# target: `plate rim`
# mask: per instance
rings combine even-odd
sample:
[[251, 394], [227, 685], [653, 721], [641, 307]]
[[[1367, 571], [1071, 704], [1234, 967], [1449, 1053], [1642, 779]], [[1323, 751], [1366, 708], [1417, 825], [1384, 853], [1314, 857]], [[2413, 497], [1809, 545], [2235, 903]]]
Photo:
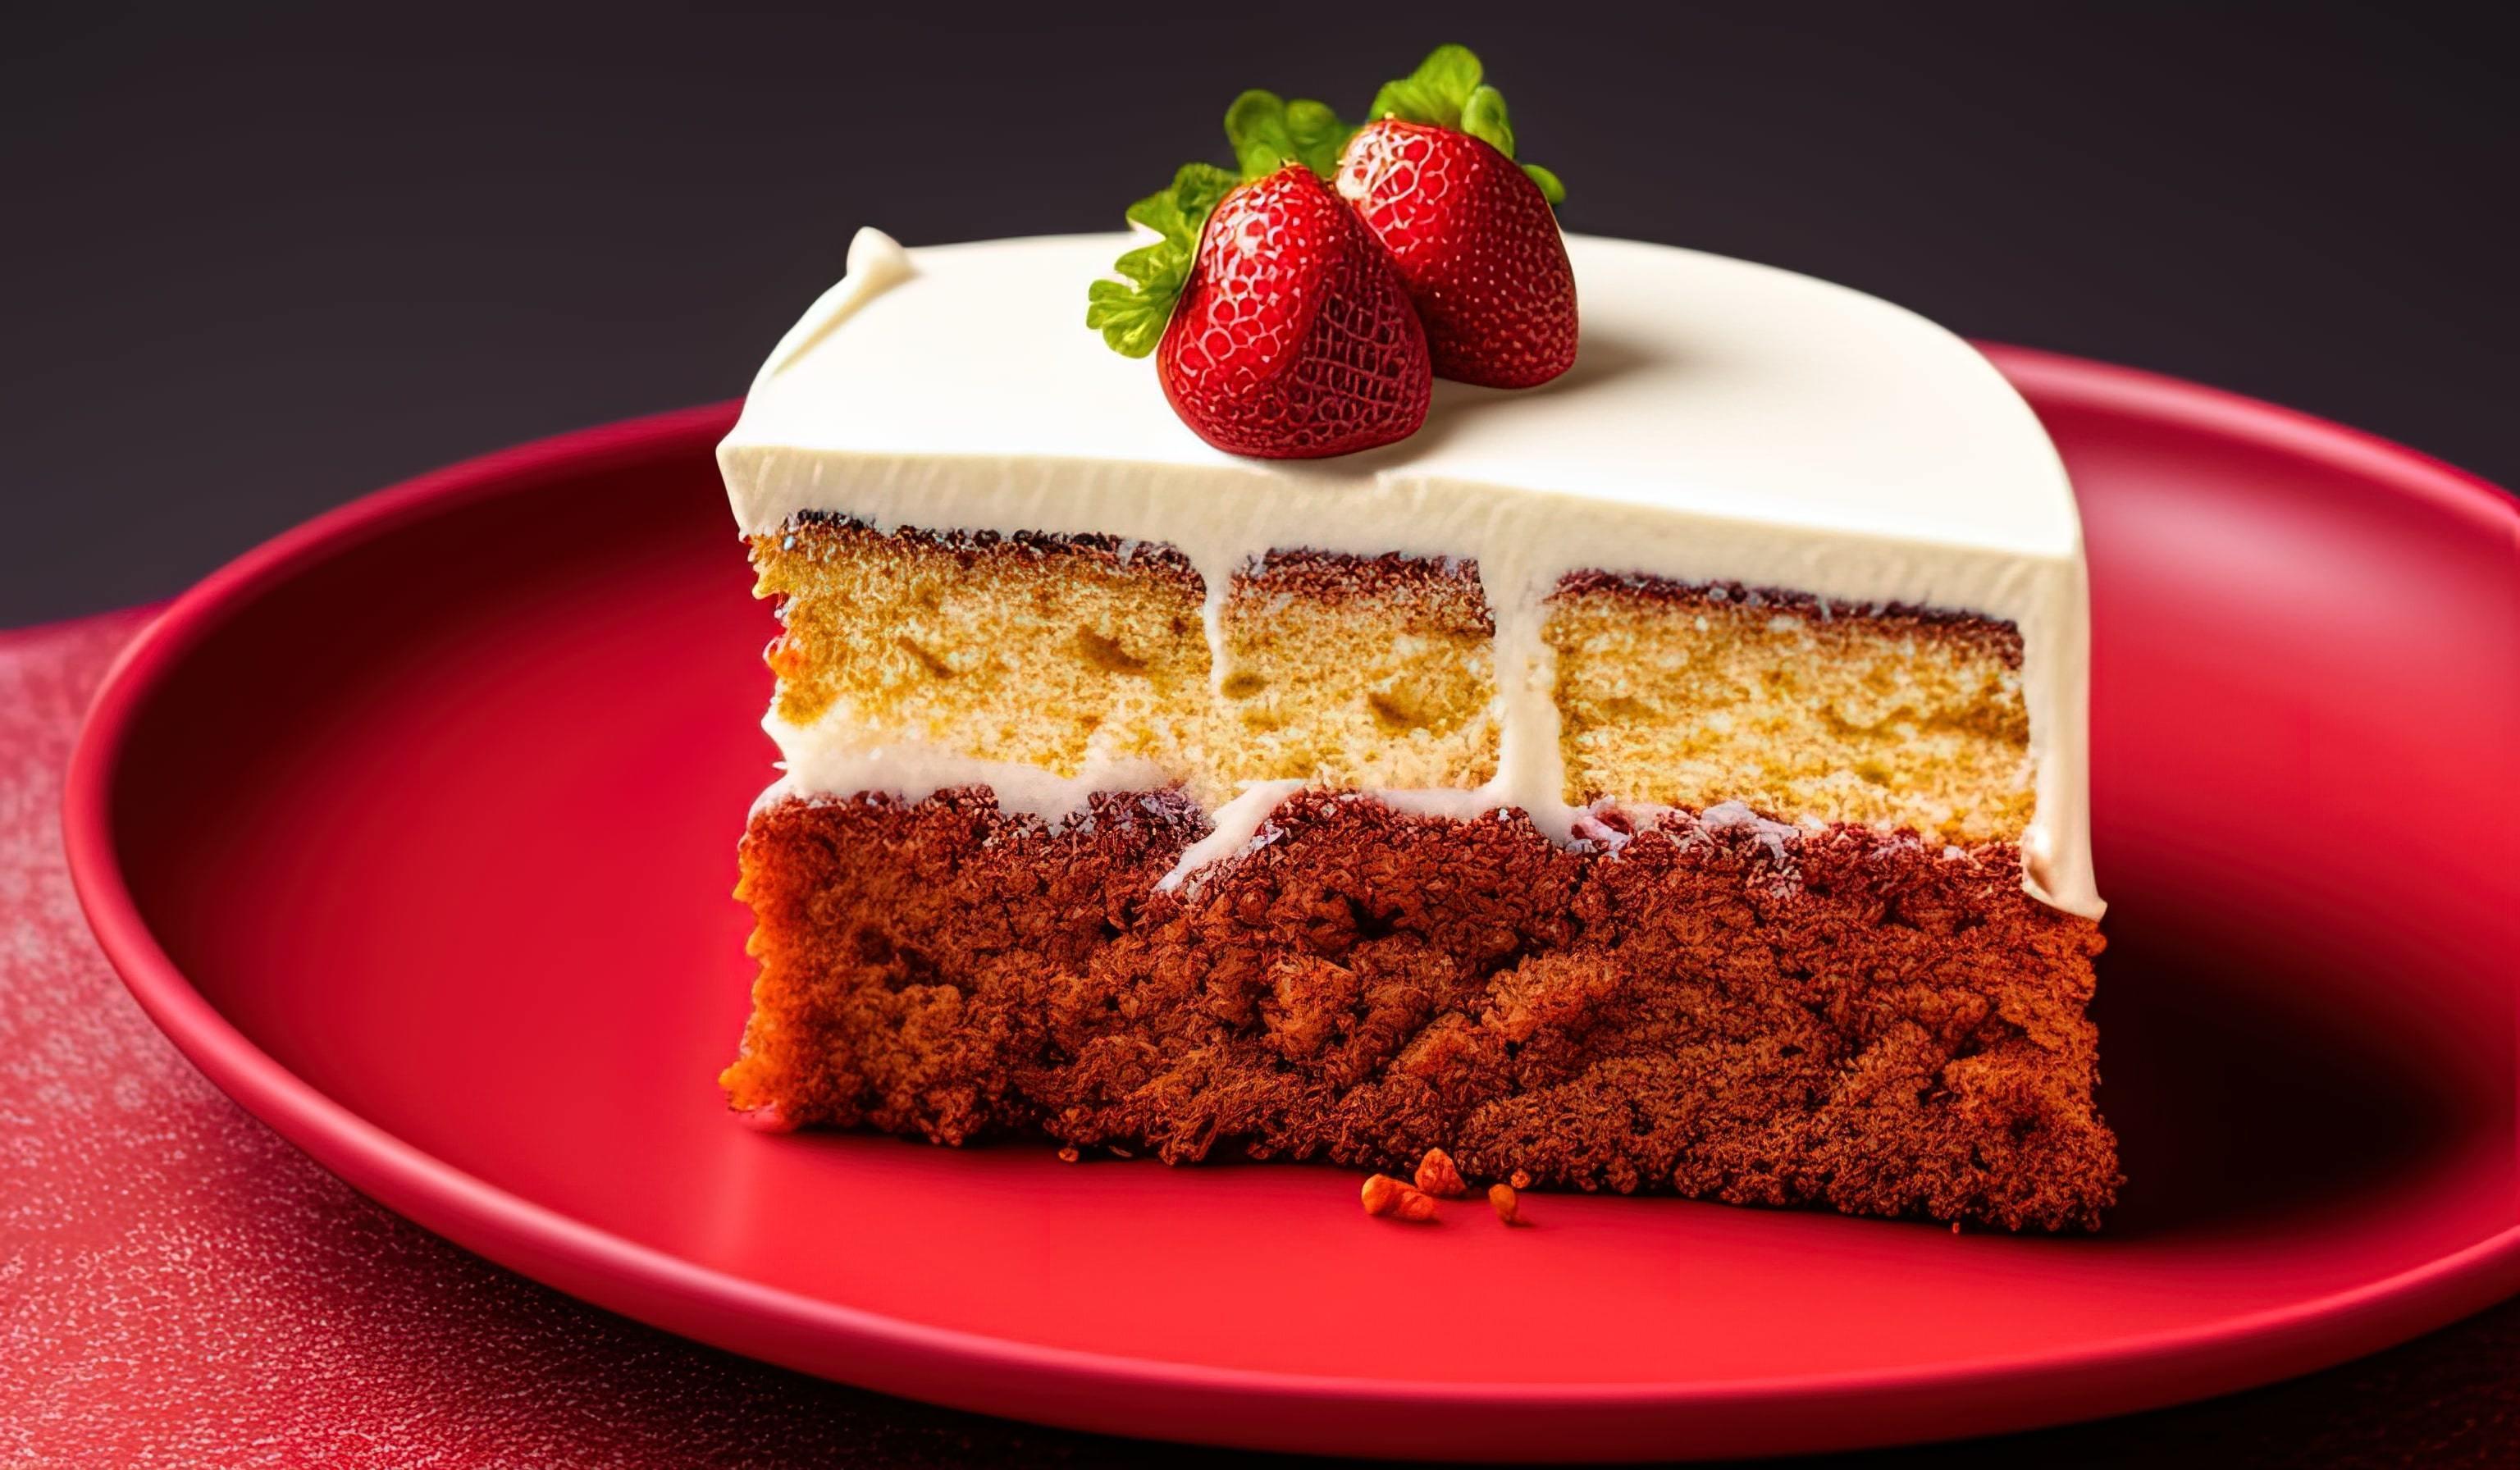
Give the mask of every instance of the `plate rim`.
[[[1057, 1347], [921, 1322], [775, 1287], [635, 1241], [473, 1176], [387, 1133], [296, 1076], [235, 1028], [159, 948], [123, 878], [112, 831], [112, 787], [134, 723], [187, 654], [262, 594], [303, 569], [416, 521], [595, 467], [715, 440], [739, 407], [725, 402], [619, 421], [466, 460], [352, 501], [253, 547], [174, 600], [116, 655], [89, 704], [66, 773], [61, 819], [69, 872], [81, 908], [109, 961], [153, 1022], [212, 1084], [325, 1168], [388, 1209], [466, 1249], [594, 1305], [723, 1349], [883, 1392], [960, 1408], [1096, 1432], [1262, 1448], [1528, 1458], [1785, 1452], [1946, 1439], [2068, 1422], [2196, 1400], [2295, 1375], [2393, 1345], [2520, 1292], [2520, 1224], [2385, 1278], [2254, 1313], [2058, 1349], [1898, 1367], [1711, 1382], [1427, 1382], [1223, 1367]], [[1976, 343], [2025, 395], [2080, 401], [2321, 459], [2505, 537], [2513, 553], [2515, 602], [2520, 602], [2520, 504], [2485, 480], [2412, 449], [2302, 412], [2166, 376], [2033, 348]]]

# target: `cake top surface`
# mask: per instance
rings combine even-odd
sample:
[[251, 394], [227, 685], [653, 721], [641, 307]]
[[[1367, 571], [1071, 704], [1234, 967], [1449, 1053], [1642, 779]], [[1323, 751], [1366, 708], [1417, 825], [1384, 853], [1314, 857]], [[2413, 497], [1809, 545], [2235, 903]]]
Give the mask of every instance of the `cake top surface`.
[[[1238, 459], [1200, 442], [1163, 401], [1151, 362], [1117, 356], [1081, 324], [1080, 293], [1129, 242], [1123, 235], [1046, 237], [906, 249], [869, 230], [852, 245], [848, 274], [788, 334], [762, 369], [727, 449], [858, 462], [873, 479], [911, 462], [1021, 463], [1024, 479], [1049, 492], [1061, 480], [1108, 494], [1127, 481], [1162, 482], [1170, 495], [1268, 496], [1274, 487], [1355, 491], [1361, 511], [1372, 486], [1470, 486], [1595, 503], [1608, 510], [1819, 531], [2047, 559], [2079, 557], [2080, 527], [2065, 471], [2034, 415], [1990, 364], [1956, 335], [1911, 312], [1863, 293], [1786, 271], [1668, 245], [1569, 237], [1585, 329], [1576, 366], [1545, 387], [1509, 392], [1439, 380], [1425, 428], [1397, 445], [1320, 462]], [[822, 505], [793, 474], [730, 474], [735, 512], [746, 530], [769, 530], [798, 510], [854, 510], [847, 503]]]

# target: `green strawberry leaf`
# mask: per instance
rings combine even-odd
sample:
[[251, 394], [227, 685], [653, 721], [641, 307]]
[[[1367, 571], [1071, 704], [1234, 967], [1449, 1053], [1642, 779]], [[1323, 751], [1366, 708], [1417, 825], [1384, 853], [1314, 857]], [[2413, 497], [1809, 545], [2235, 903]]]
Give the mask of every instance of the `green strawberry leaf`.
[[1208, 213], [1239, 181], [1234, 173], [1209, 163], [1197, 162], [1182, 165], [1170, 187], [1131, 204], [1124, 217], [1156, 233], [1164, 242], [1193, 251]]
[[1285, 125], [1283, 99], [1269, 91], [1254, 89], [1238, 95], [1225, 115], [1224, 127], [1244, 178], [1257, 178], [1273, 172], [1293, 155], [1293, 145]]
[[1129, 357], [1143, 357], [1154, 351], [1189, 276], [1208, 214], [1240, 180], [1227, 170], [1208, 163], [1189, 163], [1179, 168], [1171, 187], [1134, 202], [1125, 213], [1128, 220], [1158, 237], [1120, 255], [1114, 269], [1128, 281], [1102, 280], [1090, 284], [1086, 327], [1101, 332], [1109, 347]]
[[1462, 108], [1458, 129], [1485, 141], [1509, 159], [1514, 156], [1514, 138], [1502, 94], [1494, 86], [1481, 85], [1472, 92]]
[[[1461, 45], [1446, 44], [1435, 49], [1410, 76], [1385, 83], [1376, 93], [1368, 115], [1372, 119], [1392, 118], [1462, 132], [1485, 141], [1509, 159], [1515, 157], [1515, 138], [1502, 93], [1484, 82], [1482, 65], [1475, 54]], [[1552, 207], [1562, 203], [1566, 190], [1552, 171], [1526, 163], [1523, 167]]]
[[1458, 129], [1463, 106], [1482, 81], [1482, 66], [1474, 53], [1455, 43], [1438, 46], [1410, 76], [1384, 84], [1375, 97], [1371, 110], [1372, 118], [1394, 117], [1413, 122]]
[[1297, 157], [1319, 176], [1328, 179], [1335, 176], [1340, 156], [1356, 129], [1354, 125], [1344, 122], [1328, 105], [1307, 99], [1296, 99], [1286, 104], [1286, 125]]
[[1352, 132], [1327, 105], [1303, 98], [1289, 102], [1271, 92], [1255, 89], [1239, 94], [1225, 115], [1225, 128], [1244, 179], [1259, 179], [1277, 171], [1289, 161], [1298, 161], [1325, 180], [1334, 174], [1339, 154]]

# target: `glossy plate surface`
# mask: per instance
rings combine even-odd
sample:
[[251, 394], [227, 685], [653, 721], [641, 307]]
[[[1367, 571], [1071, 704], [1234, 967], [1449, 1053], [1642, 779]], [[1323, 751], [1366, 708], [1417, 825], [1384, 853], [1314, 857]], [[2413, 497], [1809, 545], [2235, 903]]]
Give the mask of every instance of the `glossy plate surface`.
[[175, 1044], [235, 1098], [362, 1190], [481, 1254], [608, 1308], [738, 1351], [882, 1390], [1012, 1416], [1137, 1435], [1358, 1453], [1552, 1458], [1782, 1451], [1976, 1433], [2158, 1404], [2283, 1376], [2381, 1346], [2520, 1290], [2519, 1003], [2520, 515], [2495, 490], [2402, 449], [2265, 405], [2092, 363], [1993, 348], [2057, 436], [2082, 493], [2094, 594], [2094, 808], [2112, 948], [2100, 969], [2104, 1098], [2132, 1181], [2105, 1236], [2055, 1241], [1661, 1200], [1535, 1196], [1525, 1232], [1462, 1206], [1430, 1230], [1361, 1219], [1352, 1173], [1314, 1167], [1060, 1166], [1046, 1145], [947, 1152], [878, 1137], [759, 1136], [732, 1122], [713, 1084], [745, 1013], [744, 913], [729, 898], [733, 841], [773, 754], [755, 726], [771, 614], [753, 601], [709, 456], [731, 411], [695, 410], [528, 446], [382, 493], [277, 540], [189, 593], [126, 653], [99, 698], [70, 773], [67, 829], [77, 886], [108, 955]]

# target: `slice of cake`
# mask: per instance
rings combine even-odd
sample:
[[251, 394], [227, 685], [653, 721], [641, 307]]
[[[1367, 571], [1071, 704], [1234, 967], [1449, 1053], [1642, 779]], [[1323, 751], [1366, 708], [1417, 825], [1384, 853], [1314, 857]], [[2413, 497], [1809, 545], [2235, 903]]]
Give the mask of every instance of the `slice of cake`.
[[[1316, 1159], [1403, 1172], [1441, 1146], [1473, 1178], [2051, 1229], [2095, 1226], [2119, 1180], [2113, 1138], [2093, 1108], [2092, 959], [2101, 947], [2086, 825], [2086, 593], [2078, 519], [2062, 466], [2026, 405], [1964, 342], [1898, 307], [1804, 277], [1679, 248], [1576, 237], [1565, 245], [1585, 314], [1572, 368], [1521, 392], [1443, 382], [1395, 443], [1328, 459], [1270, 460], [1214, 448], [1159, 364], [1113, 354], [1074, 321], [1075, 291], [1135, 242], [1101, 235], [906, 249], [862, 232], [844, 277], [772, 352], [720, 457], [738, 524], [783, 622], [769, 728], [786, 765], [747, 822], [739, 893], [756, 913], [754, 1012], [725, 1087], [756, 1123], [877, 1129], [945, 1143], [1021, 1137], [1162, 1157]], [[1448, 352], [1482, 351], [1455, 314]]]

